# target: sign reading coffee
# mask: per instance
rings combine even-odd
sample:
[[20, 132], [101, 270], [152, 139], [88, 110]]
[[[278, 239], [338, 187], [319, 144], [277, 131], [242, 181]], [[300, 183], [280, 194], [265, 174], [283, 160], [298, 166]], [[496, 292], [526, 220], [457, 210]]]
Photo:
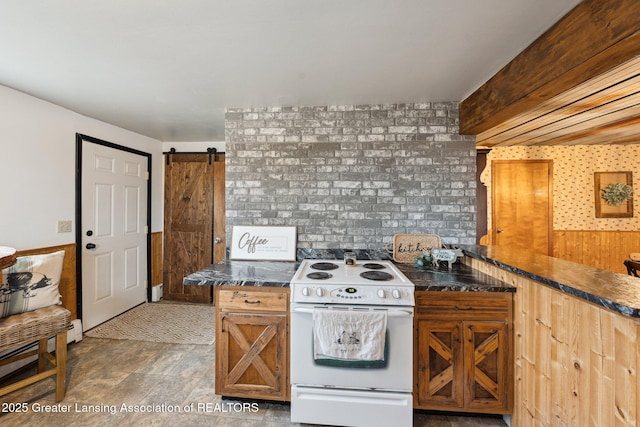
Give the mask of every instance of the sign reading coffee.
[[266, 226], [233, 226], [230, 250], [230, 259], [235, 260], [268, 260], [295, 261], [296, 257], [296, 246], [297, 240], [296, 227]]

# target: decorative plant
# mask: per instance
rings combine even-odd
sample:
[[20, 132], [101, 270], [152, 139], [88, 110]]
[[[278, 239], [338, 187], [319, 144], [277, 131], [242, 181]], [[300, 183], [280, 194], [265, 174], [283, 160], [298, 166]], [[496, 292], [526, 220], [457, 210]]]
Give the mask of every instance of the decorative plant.
[[624, 183], [616, 183], [614, 184], [610, 184], [602, 190], [602, 199], [604, 199], [607, 204], [615, 206], [622, 204], [630, 198], [633, 192], [633, 187]]
[[414, 258], [414, 263], [419, 267], [427, 266], [430, 263], [432, 263], [433, 259], [431, 255], [431, 249], [433, 248], [425, 248], [424, 250], [423, 248], [421, 255]]

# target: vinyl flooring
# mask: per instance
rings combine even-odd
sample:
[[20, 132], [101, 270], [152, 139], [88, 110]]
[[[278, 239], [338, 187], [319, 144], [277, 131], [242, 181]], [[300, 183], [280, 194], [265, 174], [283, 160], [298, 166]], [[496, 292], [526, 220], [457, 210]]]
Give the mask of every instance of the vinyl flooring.
[[[53, 426], [211, 426], [268, 427], [291, 426], [288, 404], [258, 402], [252, 403], [224, 399], [214, 394], [214, 347], [206, 345], [184, 345], [125, 340], [116, 340], [86, 337], [81, 341], [68, 346], [67, 392], [64, 400], [56, 405], [54, 398], [54, 380], [50, 378], [0, 398], [0, 425], [4, 427]], [[414, 426], [461, 427], [493, 427], [506, 425], [501, 417], [462, 416], [415, 411]]]

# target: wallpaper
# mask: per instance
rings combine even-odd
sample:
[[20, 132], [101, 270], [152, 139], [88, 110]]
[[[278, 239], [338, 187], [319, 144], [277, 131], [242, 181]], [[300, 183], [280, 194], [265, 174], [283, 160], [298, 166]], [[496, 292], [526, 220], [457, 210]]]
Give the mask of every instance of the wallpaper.
[[[553, 230], [614, 230], [635, 231], [640, 230], [640, 145], [609, 146], [597, 145], [576, 146], [514, 147], [494, 148], [487, 156], [487, 166], [481, 175], [481, 182], [487, 186], [488, 198], [488, 223], [489, 229], [491, 222], [491, 160], [510, 160], [543, 159], [553, 160]], [[613, 172], [615, 171], [633, 171], [634, 203], [634, 218], [595, 218], [594, 172]]]

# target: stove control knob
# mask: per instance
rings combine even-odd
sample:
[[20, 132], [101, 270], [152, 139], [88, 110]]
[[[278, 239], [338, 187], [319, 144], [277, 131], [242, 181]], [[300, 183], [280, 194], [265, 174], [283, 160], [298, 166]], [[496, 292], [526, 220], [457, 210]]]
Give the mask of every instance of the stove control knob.
[[379, 298], [384, 298], [386, 297], [384, 289], [378, 289], [377, 294]]
[[325, 293], [323, 288], [317, 288], [316, 291], [316, 293], [318, 297], [322, 297], [324, 294]]
[[302, 295], [305, 296], [305, 297], [310, 295], [310, 291], [309, 288], [305, 287], [303, 287], [302, 290]]
[[399, 291], [400, 290], [395, 289], [392, 291], [392, 295], [394, 299], [400, 299], [401, 295]]

